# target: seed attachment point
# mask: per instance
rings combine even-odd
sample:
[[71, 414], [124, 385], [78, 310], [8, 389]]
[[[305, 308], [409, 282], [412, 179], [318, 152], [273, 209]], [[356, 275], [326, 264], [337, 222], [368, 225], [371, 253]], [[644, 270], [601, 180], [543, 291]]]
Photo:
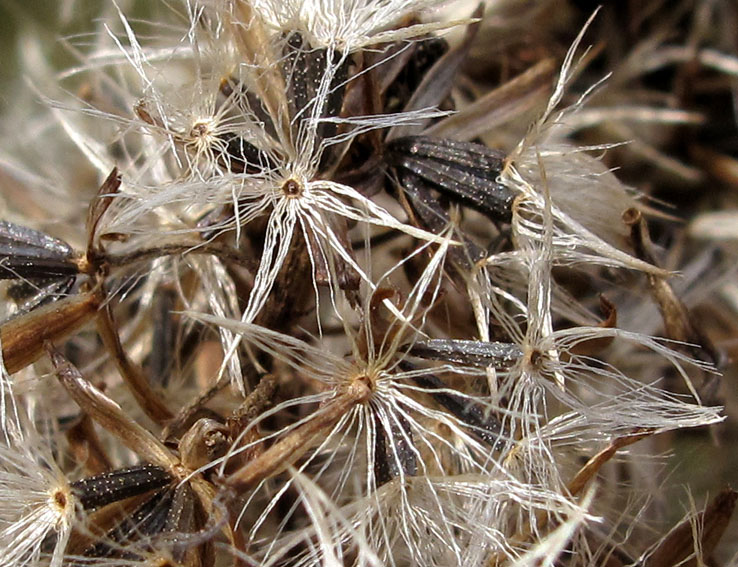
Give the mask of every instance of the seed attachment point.
[[291, 178], [284, 182], [281, 188], [282, 192], [289, 198], [296, 198], [301, 196], [304, 192], [304, 188], [302, 184], [296, 180]]

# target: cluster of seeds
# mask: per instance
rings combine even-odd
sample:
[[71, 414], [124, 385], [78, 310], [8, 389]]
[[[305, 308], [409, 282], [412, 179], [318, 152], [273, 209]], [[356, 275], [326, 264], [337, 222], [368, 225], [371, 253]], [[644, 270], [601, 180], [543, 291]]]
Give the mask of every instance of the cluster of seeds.
[[[716, 374], [717, 354], [690, 322], [689, 312], [671, 288], [669, 271], [659, 266], [646, 219], [657, 212], [595, 158], [567, 140], [566, 122], [585, 100], [565, 109], [566, 85], [578, 69], [583, 29], [555, 75], [550, 62], [512, 80], [516, 97], [537, 100], [536, 113], [517, 111], [518, 138], [499, 150], [484, 142], [500, 89], [469, 103], [460, 77], [484, 20], [482, 6], [449, 23], [426, 10], [439, 2], [403, 0], [361, 1], [187, 0], [156, 33], [121, 14], [68, 77], [83, 76], [79, 105], [54, 105], [53, 115], [103, 182], [78, 211], [61, 211], [47, 232], [21, 211], [0, 222], [0, 276], [5, 282], [8, 318], [0, 327], [3, 361], [0, 466], [0, 551], [9, 567], [302, 565], [538, 565], [556, 558], [575, 567], [629, 557], [618, 541], [619, 521], [628, 527], [625, 499], [643, 497], [647, 491], [599, 473], [619, 451], [667, 431], [719, 422], [722, 412], [705, 400]], [[619, 316], [647, 288], [663, 316], [664, 339], [619, 324]]]

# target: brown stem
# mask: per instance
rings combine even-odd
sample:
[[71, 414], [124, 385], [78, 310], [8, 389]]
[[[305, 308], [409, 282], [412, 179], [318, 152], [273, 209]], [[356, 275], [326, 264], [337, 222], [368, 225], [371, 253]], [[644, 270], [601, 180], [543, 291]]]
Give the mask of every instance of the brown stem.
[[101, 302], [101, 297], [97, 290], [89, 293], [72, 296], [15, 317], [0, 326], [0, 341], [2, 345], [2, 355], [5, 366], [10, 375], [31, 364], [43, 355], [44, 341], [56, 341], [66, 338], [85, 324], [95, 315]]
[[370, 388], [360, 380], [356, 380], [321, 409], [308, 421], [298, 427], [226, 479], [226, 483], [229, 487], [239, 491], [251, 488], [260, 482], [280, 472], [290, 464], [294, 462], [308, 450], [318, 435], [324, 432], [333, 425], [354, 406], [367, 400], [371, 394]]
[[121, 344], [114, 322], [110, 304], [106, 304], [99, 312], [97, 323], [98, 332], [106, 348], [112, 357], [125, 383], [141, 408], [155, 423], [162, 425], [173, 418], [174, 414], [166, 407], [160, 395], [151, 386], [142, 369], [131, 361]]
[[203, 255], [213, 255], [225, 261], [240, 265], [252, 271], [256, 269], [257, 265], [235, 249], [220, 242], [192, 242], [188, 243], [171, 243], [156, 247], [135, 250], [131, 252], [119, 254], [105, 254], [100, 257], [100, 263], [106, 263], [111, 267], [119, 267], [150, 260], [165, 256], [192, 254]]
[[118, 404], [109, 398], [82, 376], [78, 369], [47, 341], [45, 348], [51, 360], [56, 376], [78, 406], [94, 420], [116, 437], [143, 460], [162, 467], [173, 473], [173, 476], [180, 476], [181, 470], [179, 462], [165, 446], [156, 439], [153, 434], [131, 419]]
[[579, 470], [568, 486], [568, 490], [572, 496], [579, 494], [586, 485], [597, 473], [602, 466], [613, 457], [618, 450], [652, 435], [654, 431], [646, 431], [644, 432], [636, 432], [632, 434], [615, 438], [608, 446], [589, 459], [587, 463]]

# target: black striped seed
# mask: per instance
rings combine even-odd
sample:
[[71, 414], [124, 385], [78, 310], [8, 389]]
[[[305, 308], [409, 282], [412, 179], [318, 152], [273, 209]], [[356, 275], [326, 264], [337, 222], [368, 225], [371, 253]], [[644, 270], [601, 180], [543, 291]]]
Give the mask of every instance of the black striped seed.
[[411, 176], [423, 181], [448, 196], [479, 211], [495, 221], [510, 222], [512, 215], [512, 206], [516, 194], [505, 186], [496, 181], [504, 165], [504, 153], [479, 144], [417, 136], [398, 138], [388, 143], [385, 154], [389, 165], [404, 173], [404, 177]]
[[82, 506], [86, 510], [95, 509], [127, 498], [145, 493], [165, 486], [172, 482], [172, 476], [164, 469], [154, 465], [146, 464], [101, 474], [80, 480], [72, 484], [72, 488]]

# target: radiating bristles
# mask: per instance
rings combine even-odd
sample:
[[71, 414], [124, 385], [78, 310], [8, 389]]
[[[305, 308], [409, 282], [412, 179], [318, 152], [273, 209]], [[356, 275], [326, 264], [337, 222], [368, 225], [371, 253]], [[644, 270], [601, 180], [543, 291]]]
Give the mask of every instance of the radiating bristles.
[[[11, 567], [34, 567], [43, 563], [52, 567], [62, 567], [65, 550], [74, 526], [78, 523], [76, 498], [67, 479], [67, 472], [59, 465], [65, 448], [49, 431], [37, 427], [19, 400], [4, 368], [1, 364], [0, 389], [3, 401], [0, 422], [4, 439], [0, 440], [0, 548], [4, 565]], [[14, 406], [12, 412], [5, 410], [6, 397], [10, 397]]]
[[269, 155], [259, 149], [248, 141], [234, 133], [226, 133], [221, 136], [220, 140], [225, 146], [225, 150], [221, 155], [221, 159], [227, 169], [234, 173], [256, 174], [273, 169], [275, 166]]
[[[732, 492], [667, 536], [662, 520], [678, 512], [661, 472], [706, 439], [724, 437], [718, 425], [736, 404], [712, 365], [730, 359], [738, 329], [735, 242], [675, 221], [700, 212], [709, 221], [716, 206], [737, 209], [734, 125], [723, 109], [735, 96], [737, 11], [724, 0], [684, 0], [674, 16], [664, 1], [606, 6], [590, 18], [582, 2], [443, 2], [436, 0], [185, 0], [104, 2], [91, 14], [83, 2], [66, 1], [39, 26], [10, 20], [21, 47], [15, 55], [4, 37], [5, 60], [18, 62], [33, 93], [2, 92], [0, 130], [0, 292], [10, 300], [0, 330], [0, 559], [1, 567], [608, 567], [718, 564], [726, 555], [716, 546], [737, 500]], [[36, 28], [61, 39], [74, 66], [60, 72], [47, 58], [53, 52]]]
[[[417, 376], [412, 379], [439, 404], [454, 415], [462, 425], [468, 426], [473, 433], [495, 448], [502, 433], [502, 425], [500, 421], [480, 404], [463, 395], [454, 393], [444, 382], [435, 376], [427, 374], [422, 376]], [[414, 369], [410, 363], [402, 362], [401, 366], [407, 371]]]

